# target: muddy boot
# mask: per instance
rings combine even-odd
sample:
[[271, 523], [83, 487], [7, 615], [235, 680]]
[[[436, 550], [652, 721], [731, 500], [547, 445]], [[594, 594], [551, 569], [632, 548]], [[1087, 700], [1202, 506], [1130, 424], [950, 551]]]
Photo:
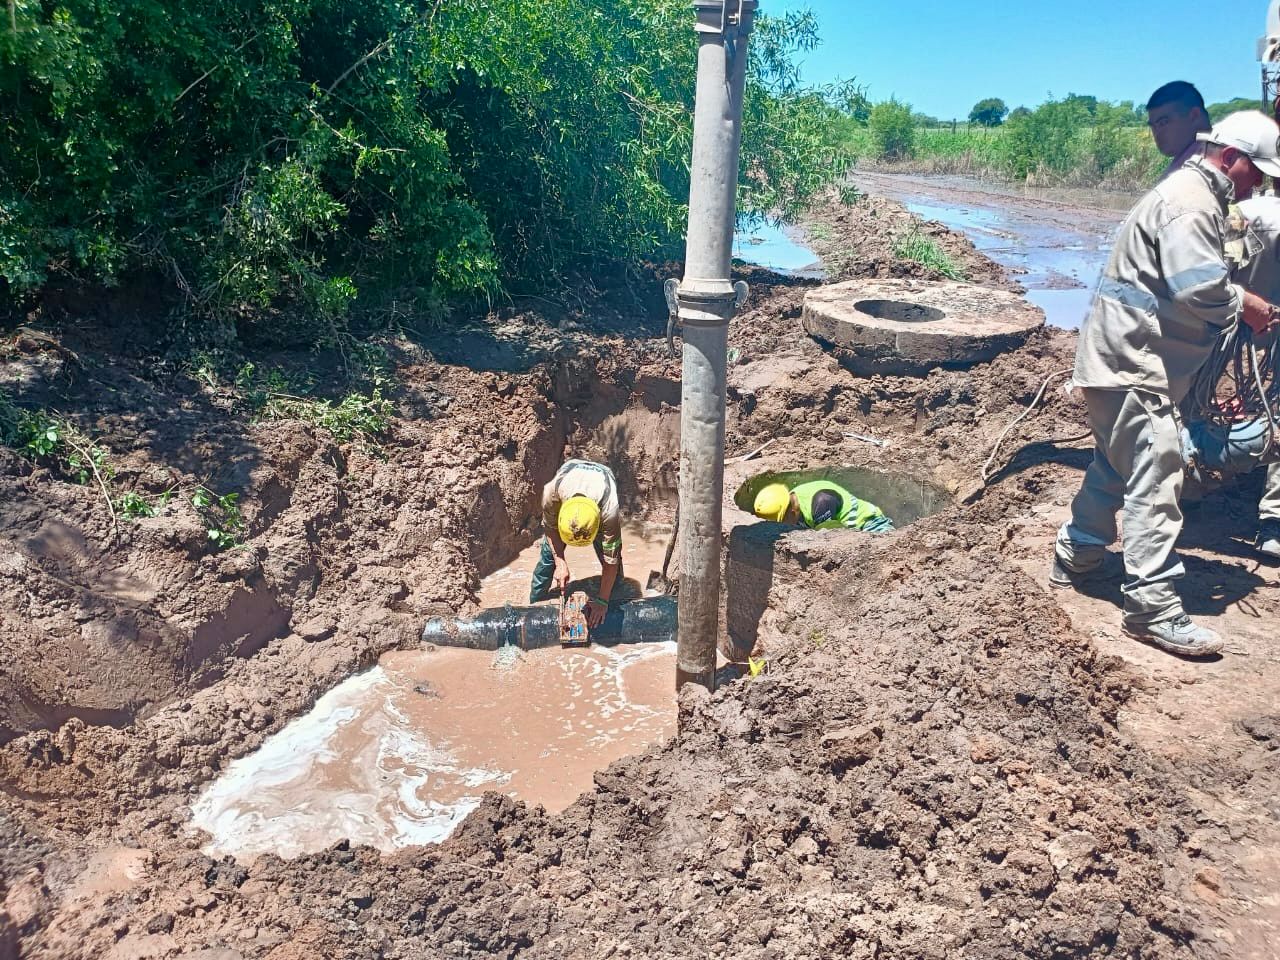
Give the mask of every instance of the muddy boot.
[[1272, 519], [1266, 519], [1261, 522], [1255, 543], [1257, 552], [1268, 559], [1280, 560], [1280, 520]]
[[1130, 637], [1152, 645], [1175, 655], [1192, 658], [1202, 658], [1217, 655], [1221, 650], [1224, 643], [1217, 633], [1207, 628], [1198, 626], [1183, 612], [1171, 619], [1149, 624], [1124, 623], [1124, 633]]

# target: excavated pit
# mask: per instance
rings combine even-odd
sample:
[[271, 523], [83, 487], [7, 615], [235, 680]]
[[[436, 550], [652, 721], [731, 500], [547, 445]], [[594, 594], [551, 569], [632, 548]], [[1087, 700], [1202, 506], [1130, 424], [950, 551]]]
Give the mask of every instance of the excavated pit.
[[726, 475], [726, 499], [732, 489], [732, 500], [726, 504], [725, 614], [726, 634], [725, 656], [739, 662], [751, 654], [767, 652], [759, 649], [761, 620], [779, 590], [790, 589], [804, 576], [804, 566], [788, 562], [792, 539], [798, 535], [860, 542], [863, 538], [885, 536], [854, 530], [829, 530], [796, 533], [793, 528], [760, 520], [751, 512], [755, 497], [767, 485], [780, 482], [788, 487], [815, 480], [830, 480], [880, 507], [894, 522], [898, 531], [951, 505], [953, 498], [941, 485], [914, 474], [848, 465], [819, 465], [800, 470], [781, 469], [777, 463], [762, 469], [759, 463], [736, 464]]
[[[343, 839], [391, 852], [405, 846], [443, 842], [489, 790], [558, 812], [591, 787], [593, 774], [621, 757], [641, 753], [675, 731], [674, 641], [571, 649], [522, 650], [508, 646], [494, 652], [434, 646], [385, 653], [376, 667], [351, 677], [323, 696], [311, 711], [268, 739], [258, 751], [238, 760], [193, 803], [191, 828], [209, 833], [206, 853], [248, 860], [265, 852], [289, 858], [322, 850]], [[671, 527], [632, 520], [624, 525], [623, 576], [614, 588], [618, 601], [642, 597], [646, 571], [660, 568]], [[477, 594], [481, 607], [526, 606], [530, 579], [540, 548], [536, 541], [507, 566], [483, 578]], [[568, 549], [567, 558], [575, 577], [570, 589], [596, 592], [599, 575], [579, 576], [598, 568], [592, 549]]]

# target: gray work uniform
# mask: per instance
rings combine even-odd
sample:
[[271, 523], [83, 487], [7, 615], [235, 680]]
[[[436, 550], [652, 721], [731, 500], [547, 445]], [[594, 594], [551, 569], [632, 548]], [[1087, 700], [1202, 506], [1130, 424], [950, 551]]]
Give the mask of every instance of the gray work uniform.
[[1095, 441], [1094, 459], [1072, 504], [1072, 518], [1058, 531], [1057, 557], [1070, 571], [1085, 572], [1101, 562], [1105, 547], [1117, 540], [1115, 512], [1123, 511], [1126, 582], [1123, 587], [1125, 620], [1136, 625], [1163, 622], [1184, 612], [1173, 582], [1185, 572], [1173, 548], [1183, 523], [1178, 501], [1184, 476], [1177, 408], [1222, 330], [1233, 325], [1243, 304], [1243, 290], [1231, 281], [1224, 253], [1226, 212], [1234, 191], [1229, 179], [1201, 158], [1194, 158], [1142, 197], [1124, 220], [1079, 338], [1073, 380], [1084, 392]]
[[[1235, 279], [1247, 289], [1257, 294], [1270, 303], [1280, 303], [1280, 197], [1263, 196], [1251, 198], [1238, 204], [1241, 215], [1248, 221], [1249, 232], [1259, 241], [1257, 253], [1243, 266], [1236, 271]], [[1259, 519], [1280, 520], [1280, 462], [1268, 467], [1264, 491], [1259, 503]]]

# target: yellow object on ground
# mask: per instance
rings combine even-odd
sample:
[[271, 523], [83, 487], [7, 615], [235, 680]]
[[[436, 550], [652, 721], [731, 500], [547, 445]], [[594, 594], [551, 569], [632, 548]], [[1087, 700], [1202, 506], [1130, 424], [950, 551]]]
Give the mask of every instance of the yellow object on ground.
[[592, 500], [583, 496], [574, 496], [567, 500], [560, 508], [557, 520], [557, 527], [561, 540], [568, 546], [582, 547], [592, 545], [599, 530], [601, 516], [599, 506]]
[[790, 504], [790, 491], [786, 485], [779, 483], [774, 483], [763, 487], [756, 496], [753, 509], [755, 514], [763, 519], [781, 522], [785, 516]]

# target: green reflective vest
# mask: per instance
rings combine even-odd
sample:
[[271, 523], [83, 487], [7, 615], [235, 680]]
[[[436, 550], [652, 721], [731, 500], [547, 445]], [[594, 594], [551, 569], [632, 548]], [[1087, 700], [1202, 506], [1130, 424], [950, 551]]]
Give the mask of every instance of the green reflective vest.
[[[846, 489], [831, 481], [820, 480], [805, 483], [794, 487], [791, 492], [795, 495], [804, 525], [812, 529], [831, 529], [846, 528], [861, 529], [886, 517], [879, 507], [867, 501], [861, 500]], [[842, 509], [838, 516], [819, 523], [814, 523], [813, 508], [814, 496], [823, 491], [832, 491], [838, 494], [843, 502]]]

